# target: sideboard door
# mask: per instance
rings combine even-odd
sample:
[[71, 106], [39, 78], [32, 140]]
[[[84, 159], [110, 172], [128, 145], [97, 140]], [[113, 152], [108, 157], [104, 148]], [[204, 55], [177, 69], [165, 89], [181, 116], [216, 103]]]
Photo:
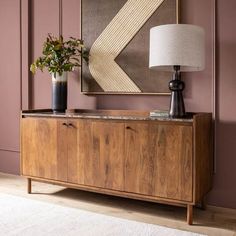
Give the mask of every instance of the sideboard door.
[[[70, 139], [68, 150], [68, 180], [71, 182], [85, 185], [117, 190], [123, 190], [124, 182], [124, 123], [120, 122], [104, 121], [79, 120], [73, 122], [72, 132], [68, 132], [69, 136], [72, 135]], [[77, 135], [75, 135], [73, 130], [77, 130]], [[76, 150], [72, 148], [76, 146]]]
[[23, 175], [39, 177], [48, 179], [57, 180], [67, 181], [67, 144], [65, 140], [66, 139], [67, 129], [65, 125], [63, 125], [64, 121], [59, 119], [37, 118], [23, 118], [21, 121], [21, 170]]
[[192, 150], [192, 126], [190, 125], [163, 124], [157, 123], [127, 122], [125, 132], [125, 191], [161, 197], [169, 199], [173, 199], [185, 201], [192, 201], [192, 178], [193, 174], [192, 169], [193, 161]]

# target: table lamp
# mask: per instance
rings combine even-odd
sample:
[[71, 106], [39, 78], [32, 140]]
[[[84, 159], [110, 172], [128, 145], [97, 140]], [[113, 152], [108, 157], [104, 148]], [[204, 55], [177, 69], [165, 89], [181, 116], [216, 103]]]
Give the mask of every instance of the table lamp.
[[185, 86], [184, 82], [181, 79], [181, 72], [200, 71], [204, 69], [205, 63], [205, 35], [204, 31], [201, 27], [193, 25], [181, 24], [171, 24], [165, 25], [158, 26], [151, 28], [150, 33], [150, 49], [149, 68], [164, 71], [174, 71], [173, 78], [169, 83], [169, 88], [171, 91], [171, 99], [170, 103], [169, 116], [172, 118], [181, 118], [185, 117], [185, 109], [183, 97], [182, 92], [184, 90]]

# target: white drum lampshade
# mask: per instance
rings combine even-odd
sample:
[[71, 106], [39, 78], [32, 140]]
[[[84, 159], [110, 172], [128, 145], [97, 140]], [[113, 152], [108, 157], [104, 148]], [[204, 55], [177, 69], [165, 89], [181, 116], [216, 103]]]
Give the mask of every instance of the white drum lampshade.
[[185, 117], [185, 110], [182, 92], [185, 86], [183, 81], [181, 81], [181, 77], [180, 72], [195, 71], [200, 71], [204, 69], [205, 65], [205, 32], [201, 27], [193, 25], [181, 24], [172, 24], [168, 25], [164, 25], [153, 27], [150, 31], [150, 41], [149, 64], [149, 68], [162, 71], [174, 71], [174, 75], [172, 79], [169, 84], [169, 88], [171, 91], [171, 102], [170, 107], [169, 116], [173, 118], [180, 118]]
[[149, 67], [154, 69], [166, 71], [173, 71], [173, 65], [180, 65], [180, 71], [200, 71], [204, 69], [205, 65], [205, 35], [204, 31], [201, 27], [193, 25], [181, 24], [172, 24], [170, 25], [164, 25], [153, 27], [150, 31], [150, 54]]

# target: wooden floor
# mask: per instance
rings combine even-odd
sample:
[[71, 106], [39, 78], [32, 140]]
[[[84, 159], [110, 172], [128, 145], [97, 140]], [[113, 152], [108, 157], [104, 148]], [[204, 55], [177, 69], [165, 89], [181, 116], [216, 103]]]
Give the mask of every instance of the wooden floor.
[[32, 188], [33, 194], [27, 194], [27, 180], [18, 176], [8, 175], [0, 173], [0, 192], [20, 196], [45, 202], [49, 202], [64, 206], [72, 207], [94, 212], [126, 219], [134, 220], [168, 227], [200, 233], [208, 235], [219, 236], [236, 236], [236, 210], [225, 209], [213, 207], [208, 207], [206, 211], [198, 209], [194, 209], [194, 225], [190, 226], [186, 224], [186, 209], [184, 208], [151, 203], [121, 198], [92, 193], [60, 187], [55, 185], [51, 185], [37, 182], [33, 182], [33, 186]]

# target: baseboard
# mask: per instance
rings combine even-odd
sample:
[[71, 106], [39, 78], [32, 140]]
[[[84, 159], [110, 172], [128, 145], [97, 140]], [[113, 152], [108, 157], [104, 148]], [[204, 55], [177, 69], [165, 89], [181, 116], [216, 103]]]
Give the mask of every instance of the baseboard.
[[220, 207], [212, 205], [207, 205], [206, 209], [212, 211], [217, 212], [215, 213], [220, 213], [234, 215], [236, 216], [236, 209], [232, 208], [228, 208]]
[[20, 173], [20, 156], [19, 152], [14, 152], [10, 151], [0, 150], [0, 172], [11, 174], [16, 174], [16, 175]]

